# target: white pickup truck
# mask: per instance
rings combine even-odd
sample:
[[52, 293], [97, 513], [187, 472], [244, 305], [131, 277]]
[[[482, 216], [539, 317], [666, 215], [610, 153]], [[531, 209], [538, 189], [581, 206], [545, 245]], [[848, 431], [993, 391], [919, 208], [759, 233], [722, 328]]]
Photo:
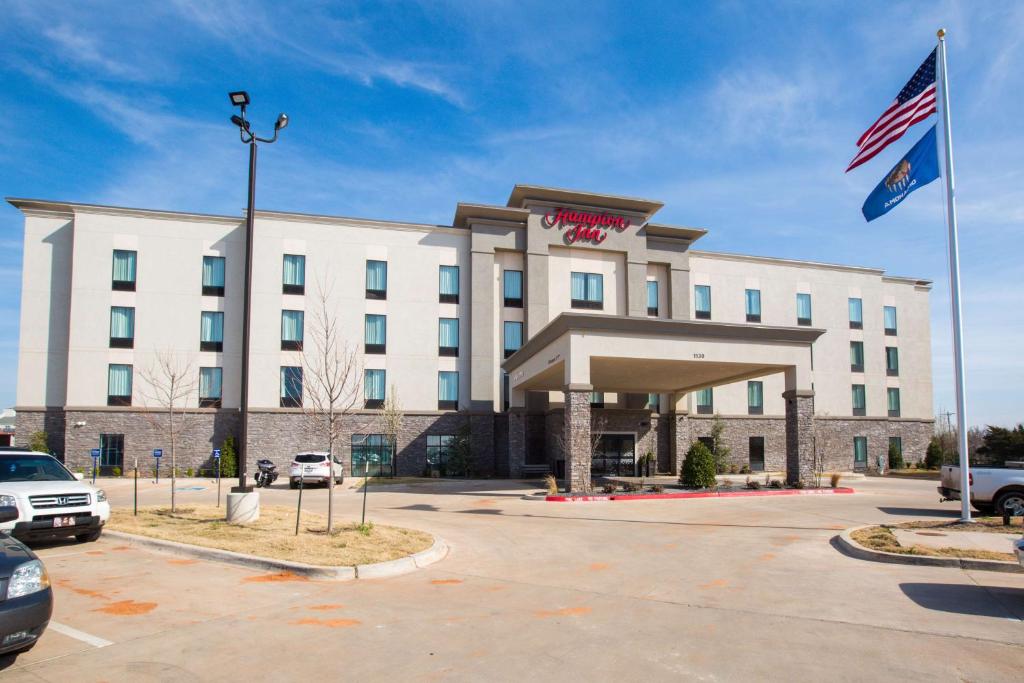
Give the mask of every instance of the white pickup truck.
[[0, 523], [0, 529], [22, 541], [47, 540], [72, 536], [80, 542], [97, 541], [110, 515], [110, 507], [104, 491], [79, 480], [81, 476], [73, 474], [51, 455], [14, 448], [0, 449], [0, 507], [15, 507], [18, 511], [18, 518]]
[[[1008, 461], [1005, 467], [971, 467], [969, 471], [969, 480], [972, 506], [981, 513], [987, 515], [1002, 515], [1004, 508], [1008, 507], [1013, 514], [1024, 514], [1024, 462]], [[961, 500], [961, 474], [960, 467], [952, 465], [943, 465], [941, 469], [941, 479], [938, 491], [944, 500]]]

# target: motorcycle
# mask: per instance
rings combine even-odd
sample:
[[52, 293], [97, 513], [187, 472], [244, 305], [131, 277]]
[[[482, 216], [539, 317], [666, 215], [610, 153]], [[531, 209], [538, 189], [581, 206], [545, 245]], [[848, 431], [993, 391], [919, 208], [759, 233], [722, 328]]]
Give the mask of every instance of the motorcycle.
[[273, 462], [267, 459], [259, 459], [257, 462], [258, 471], [254, 476], [257, 488], [262, 487], [269, 487], [278, 477], [276, 466]]

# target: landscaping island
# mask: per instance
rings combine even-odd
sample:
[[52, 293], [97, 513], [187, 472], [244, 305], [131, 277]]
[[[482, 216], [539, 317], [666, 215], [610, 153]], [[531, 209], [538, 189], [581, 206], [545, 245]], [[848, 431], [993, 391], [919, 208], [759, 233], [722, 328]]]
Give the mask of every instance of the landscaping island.
[[[1007, 549], [1011, 548], [1010, 542], [1020, 537], [1022, 529], [1020, 524], [1003, 525], [1002, 518], [994, 517], [976, 517], [972, 523], [932, 521], [914, 521], [897, 524], [865, 527], [853, 531], [850, 536], [857, 543], [865, 548], [881, 552], [903, 555], [1015, 562], [1015, 556], [1010, 552], [1001, 552], [981, 547], [969, 547], [961, 539], [963, 534], [996, 534], [1007, 537]], [[928, 544], [915, 542], [910, 539], [928, 540]], [[901, 530], [912, 533], [901, 534]], [[941, 539], [948, 539], [948, 545]]]

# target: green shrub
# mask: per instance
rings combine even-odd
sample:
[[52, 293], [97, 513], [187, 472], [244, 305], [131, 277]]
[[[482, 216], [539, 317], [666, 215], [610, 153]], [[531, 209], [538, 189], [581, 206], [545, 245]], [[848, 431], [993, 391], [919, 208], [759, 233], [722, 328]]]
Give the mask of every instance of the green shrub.
[[192, 478], [194, 476], [194, 472], [193, 468], [190, 467], [186, 469], [186, 475], [188, 478]]
[[903, 469], [904, 465], [902, 455], [895, 444], [890, 444], [888, 452], [888, 466], [890, 470]]
[[942, 463], [943, 457], [942, 447], [937, 437], [933, 437], [929, 443], [926, 452], [924, 464], [927, 469], [938, 469]]
[[691, 488], [713, 488], [716, 484], [715, 474], [716, 468], [714, 457], [705, 445], [699, 442], [694, 442], [688, 450], [683, 463], [680, 480], [683, 486]]
[[120, 467], [113, 467], [112, 470], [112, 475], [115, 477], [121, 477], [122, 475], [122, 471]]
[[37, 431], [30, 434], [29, 448], [30, 450], [43, 453], [50, 453], [48, 446], [48, 441], [46, 432], [42, 431]]
[[470, 425], [467, 423], [458, 429], [450, 445], [450, 450], [447, 462], [447, 475], [457, 477], [470, 477], [475, 469], [471, 440]]
[[[221, 447], [220, 469], [222, 478], [236, 477], [238, 473], [236, 442], [234, 436], [228, 436], [224, 441]], [[216, 469], [216, 463], [214, 463], [214, 469]]]
[[740, 475], [741, 474], [750, 474], [751, 472], [749, 465], [743, 465], [739, 470]]

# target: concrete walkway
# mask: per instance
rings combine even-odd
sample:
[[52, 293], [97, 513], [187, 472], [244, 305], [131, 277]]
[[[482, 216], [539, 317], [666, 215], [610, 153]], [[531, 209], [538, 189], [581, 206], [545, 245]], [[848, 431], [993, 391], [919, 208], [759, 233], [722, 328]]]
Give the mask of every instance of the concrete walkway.
[[940, 529], [891, 529], [894, 535], [902, 546], [907, 547], [918, 545], [934, 548], [954, 548], [968, 550], [983, 550], [1004, 553], [1013, 553], [1013, 543], [1020, 538], [1020, 533], [1010, 534], [983, 532], [961, 531], [948, 531]]

